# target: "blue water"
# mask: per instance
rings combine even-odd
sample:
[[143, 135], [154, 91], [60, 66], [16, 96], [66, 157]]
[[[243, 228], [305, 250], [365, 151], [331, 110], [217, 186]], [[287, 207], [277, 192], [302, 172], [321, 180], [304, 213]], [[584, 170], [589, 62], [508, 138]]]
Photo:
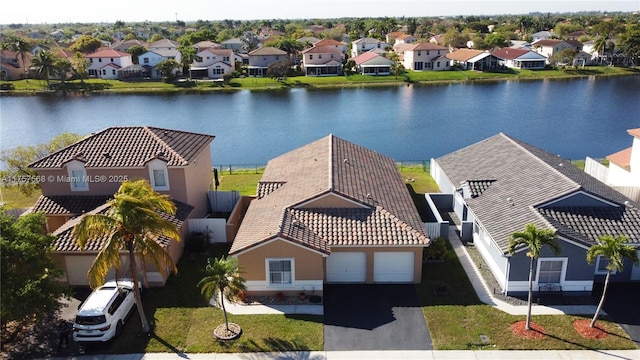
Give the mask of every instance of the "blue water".
[[207, 133], [217, 136], [212, 145], [213, 164], [265, 164], [269, 159], [331, 133], [389, 156], [399, 161], [424, 160], [446, 154], [500, 132], [505, 133], [569, 159], [582, 159], [586, 156], [602, 157], [630, 146], [632, 140], [625, 130], [640, 127], [640, 76], [594, 79], [514, 81], [466, 84], [427, 85], [346, 89], [314, 90], [301, 89], [202, 93], [198, 94], [55, 96], [0, 97], [0, 147], [6, 149], [21, 145], [44, 143], [63, 132], [89, 134], [109, 126], [146, 125]]

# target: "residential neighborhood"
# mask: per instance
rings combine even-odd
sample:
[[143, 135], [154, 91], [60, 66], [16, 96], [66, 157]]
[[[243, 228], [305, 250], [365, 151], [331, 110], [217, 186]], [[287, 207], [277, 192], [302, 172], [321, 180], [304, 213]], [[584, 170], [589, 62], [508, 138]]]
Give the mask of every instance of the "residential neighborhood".
[[[608, 137], [620, 140], [608, 155], [573, 159], [559, 155], [541, 140], [543, 122], [529, 124], [519, 118], [526, 111], [542, 118], [548, 97], [502, 100], [451, 92], [474, 74], [534, 74], [570, 70], [594, 87], [593, 69], [624, 68], [635, 74], [615, 78], [636, 80], [640, 56], [640, 13], [559, 14], [410, 18], [232, 21], [181, 21], [177, 21], [56, 26], [0, 25], [0, 75], [4, 102], [17, 86], [41, 87], [28, 95], [46, 104], [41, 114], [59, 119], [31, 132], [56, 130], [61, 135], [47, 143], [0, 149], [0, 213], [2, 227], [3, 359], [39, 358], [188, 357], [223, 355], [232, 358], [524, 358], [640, 358], [640, 128], [635, 124]], [[319, 95], [286, 78], [311, 79], [319, 83], [343, 77], [380, 79], [407, 76], [389, 91], [381, 85], [360, 104], [344, 88], [310, 106], [291, 94]], [[122, 100], [137, 97], [122, 93], [115, 106], [104, 106], [105, 96], [84, 90], [86, 84], [142, 84], [164, 84], [186, 94], [153, 94], [170, 108], [147, 109]], [[67, 133], [62, 121], [74, 100], [88, 102], [92, 113], [83, 116], [102, 127], [79, 134]], [[220, 91], [215, 101], [198, 93], [196, 84], [233, 89], [233, 79], [258, 83], [266, 79], [293, 89], [256, 91]], [[429, 150], [438, 137], [450, 147], [436, 156], [420, 149], [413, 160], [395, 159], [375, 146], [402, 147], [414, 142]], [[245, 153], [248, 143], [269, 160], [261, 164], [221, 163], [223, 151]], [[415, 95], [416, 88], [408, 74], [445, 76], [444, 85]], [[465, 118], [475, 134], [466, 136], [444, 113]], [[485, 125], [506, 118], [520, 128], [516, 134]], [[444, 88], [454, 105], [436, 112]], [[344, 128], [324, 124], [342, 111]], [[628, 88], [610, 86], [612, 95], [627, 99]], [[484, 95], [498, 92], [479, 82], [471, 85]], [[197, 95], [196, 103], [177, 103], [176, 97]], [[24, 120], [4, 115], [3, 127]], [[382, 127], [374, 129], [361, 119], [370, 117]], [[375, 134], [397, 132], [394, 142]], [[320, 137], [310, 130], [312, 122], [324, 131]], [[446, 82], [448, 73], [461, 79], [454, 85]], [[595, 96], [576, 99], [576, 103], [595, 102]], [[409, 114], [417, 102], [425, 112]], [[235, 114], [252, 112], [255, 122]], [[461, 104], [476, 101], [476, 108], [463, 108]], [[285, 113], [284, 106], [297, 108], [300, 112]], [[400, 127], [385, 126], [397, 117]], [[564, 133], [563, 140], [580, 138]], [[154, 119], [169, 118], [160, 126]]]

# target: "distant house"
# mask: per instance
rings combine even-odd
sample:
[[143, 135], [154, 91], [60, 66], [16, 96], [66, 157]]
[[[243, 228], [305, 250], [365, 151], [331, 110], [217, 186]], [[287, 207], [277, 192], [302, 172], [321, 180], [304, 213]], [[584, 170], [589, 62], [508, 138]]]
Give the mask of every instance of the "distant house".
[[448, 48], [428, 42], [422, 42], [412, 46], [404, 51], [403, 65], [406, 69], [410, 69], [415, 71], [434, 70], [444, 70], [449, 69], [449, 61], [442, 57], [449, 52]]
[[633, 137], [632, 146], [617, 152], [606, 157], [609, 162], [609, 167], [607, 183], [612, 186], [625, 186], [640, 187], [640, 128], [626, 130]]
[[242, 50], [243, 43], [240, 38], [232, 38], [221, 42], [219, 46], [223, 49], [229, 49], [235, 52]]
[[229, 252], [244, 269], [248, 294], [271, 295], [280, 292], [293, 295], [305, 291], [321, 295], [325, 283], [420, 283], [422, 274], [422, 251], [430, 243], [409, 192], [392, 159], [334, 136], [330, 135], [270, 160], [266, 167], [257, 189], [257, 198], [251, 201]]
[[23, 60], [21, 56], [16, 52], [11, 51], [7, 50], [0, 50], [0, 78], [3, 80], [17, 80], [21, 79], [25, 77], [25, 69], [28, 69], [30, 65], [30, 60], [31, 56], [26, 54], [24, 60], [27, 64], [23, 64]]
[[509, 48], [501, 48], [490, 53], [498, 58], [498, 65], [509, 68], [526, 69], [544, 69], [546, 65], [546, 57], [530, 50]]
[[548, 39], [550, 40], [541, 40], [532, 43], [532, 47], [533, 51], [546, 57], [547, 59], [547, 64], [549, 64], [549, 59], [555, 54], [565, 49], [569, 49], [576, 50], [575, 46], [564, 40]]
[[323, 39], [318, 41], [313, 44], [314, 47], [321, 47], [323, 46], [332, 47], [340, 51], [343, 55], [346, 54], [347, 50], [347, 46], [345, 43], [332, 39]]
[[296, 41], [304, 45], [307, 45], [307, 43], [309, 48], [319, 41], [321, 40], [317, 38], [310, 36], [306, 36], [298, 39]]
[[341, 75], [343, 66], [344, 54], [333, 46], [323, 46], [319, 47], [315, 46], [314, 47], [307, 49], [302, 52], [302, 67], [304, 70], [306, 76], [334, 76]]
[[104, 79], [118, 79], [118, 70], [128, 66], [133, 65], [131, 54], [113, 49], [103, 49], [84, 56], [90, 63], [87, 70], [90, 77], [96, 77]]
[[[71, 145], [34, 162], [28, 166], [48, 181], [40, 183], [42, 193], [31, 211], [44, 213], [46, 217], [46, 230], [56, 235], [52, 256], [65, 272], [62, 281], [71, 286], [84, 286], [88, 284], [87, 271], [106, 240], [102, 239], [89, 243], [84, 251], [80, 249], [73, 235], [73, 228], [82, 214], [97, 214], [106, 210], [106, 201], [116, 193], [122, 182], [127, 180], [146, 179], [154, 190], [170, 196], [178, 210], [175, 215], [163, 214], [178, 227], [184, 240], [188, 234], [186, 219], [204, 217], [209, 213], [207, 194], [212, 185], [210, 144], [214, 138], [210, 135], [149, 127], [111, 127], [90, 135]], [[185, 241], [178, 243], [162, 236], [157, 240], [168, 252], [176, 263], [182, 254]], [[162, 285], [166, 279], [151, 264], [147, 264], [151, 285]]]
[[161, 39], [159, 40], [149, 44], [147, 47], [148, 50], [162, 50], [175, 51], [181, 45], [177, 42], [172, 40], [166, 39]]
[[444, 34], [440, 34], [432, 36], [427, 40], [432, 44], [444, 46], [445, 45], [444, 40]]
[[196, 50], [198, 52], [202, 51], [206, 49], [219, 49], [223, 47], [219, 44], [211, 41], [201, 41], [196, 43], [192, 45]]
[[[533, 290], [537, 291], [546, 286], [558, 287], [564, 292], [591, 292], [595, 282], [603, 281], [609, 259], [599, 257], [593, 265], [586, 262], [586, 251], [603, 235], [627, 235], [629, 244], [640, 249], [640, 205], [577, 168], [570, 161], [504, 134], [499, 134], [430, 161], [431, 174], [443, 193], [451, 194], [451, 207], [461, 222], [461, 236], [464, 241], [472, 242], [501, 288], [494, 290], [513, 295], [527, 294], [530, 259], [526, 247], [518, 248], [513, 256], [508, 253], [509, 237], [514, 232], [523, 230], [528, 223], [533, 223], [539, 228], [552, 230], [556, 233], [562, 250], [558, 255], [545, 248], [534, 262]], [[640, 282], [640, 267], [626, 260], [624, 270], [612, 275], [612, 282]]]
[[65, 35], [63, 30], [59, 29], [56, 30], [48, 34], [56, 41], [61, 41], [64, 37]]
[[479, 50], [467, 49], [458, 49], [445, 55], [450, 61], [451, 66], [457, 66], [465, 70], [486, 71], [496, 69], [498, 66], [498, 58], [488, 52]]
[[218, 49], [208, 48], [197, 53], [196, 59], [190, 67], [190, 77], [198, 79], [222, 79], [225, 74], [232, 74], [235, 69], [234, 52], [229, 49]]
[[556, 35], [552, 33], [549, 31], [540, 31], [531, 35], [532, 37], [532, 42], [537, 42], [537, 41], [550, 39]]
[[392, 48], [391, 45], [383, 41], [373, 38], [362, 38], [352, 42], [351, 53], [352, 58], [357, 56], [364, 52], [369, 51], [373, 49], [380, 49], [384, 50]]
[[113, 49], [122, 52], [127, 52], [130, 47], [135, 46], [141, 46], [147, 49], [148, 45], [146, 42], [135, 39], [124, 41], [118, 43], [113, 46]]
[[[181, 53], [175, 48], [171, 49], [167, 48], [155, 48], [152, 50], [150, 50], [145, 53], [140, 55], [138, 58], [139, 65], [147, 69], [151, 78], [158, 79], [162, 77], [162, 76], [156, 67], [157, 64], [164, 60], [168, 60], [170, 59], [174, 60], [179, 64], [181, 60]], [[174, 73], [178, 72], [177, 68]]]
[[385, 39], [386, 43], [395, 45], [402, 44], [409, 44], [417, 42], [417, 38], [412, 35], [410, 35], [400, 31], [395, 31], [397, 32], [393, 32], [386, 34]]
[[267, 72], [269, 65], [279, 61], [288, 60], [288, 56], [286, 52], [274, 47], [264, 47], [255, 50], [249, 53], [248, 77], [262, 77], [267, 76]]
[[352, 59], [355, 63], [357, 72], [363, 75], [387, 75], [391, 74], [392, 67], [395, 63], [394, 61], [377, 54], [373, 52], [366, 52]]

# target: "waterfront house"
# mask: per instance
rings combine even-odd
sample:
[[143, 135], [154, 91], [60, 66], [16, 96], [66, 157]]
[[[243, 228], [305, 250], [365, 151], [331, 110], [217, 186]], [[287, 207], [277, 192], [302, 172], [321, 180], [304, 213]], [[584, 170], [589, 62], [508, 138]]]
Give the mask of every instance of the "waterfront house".
[[547, 59], [547, 64], [549, 64], [549, 59], [555, 54], [565, 49], [569, 49], [576, 50], [574, 46], [568, 42], [563, 40], [549, 39], [547, 40], [540, 40], [532, 43], [532, 47], [533, 51], [546, 57]]
[[432, 70], [445, 70], [449, 69], [449, 61], [445, 58], [442, 57], [449, 53], [449, 48], [428, 42], [422, 42], [404, 50], [403, 65], [406, 69], [417, 71]]
[[113, 50], [115, 50], [121, 52], [127, 52], [130, 47], [135, 46], [139, 46], [143, 47], [147, 50], [148, 43], [136, 39], [133, 39], [124, 41], [118, 43], [113, 46]]
[[450, 66], [456, 66], [466, 70], [471, 70], [484, 71], [496, 69], [498, 66], [498, 59], [490, 53], [485, 51], [470, 49], [456, 49], [456, 50], [445, 55], [450, 61]]
[[25, 54], [24, 60], [17, 52], [6, 50], [0, 50], [0, 79], [5, 80], [17, 80], [21, 79], [25, 77], [25, 69], [29, 69], [31, 55]]
[[192, 64], [189, 71], [191, 78], [200, 79], [222, 79], [225, 74], [231, 75], [235, 70], [234, 52], [229, 49], [223, 49], [207, 48], [197, 53], [196, 59]]
[[96, 77], [104, 79], [118, 79], [118, 72], [121, 68], [133, 65], [131, 54], [113, 49], [101, 49], [95, 52], [84, 56], [89, 62], [87, 70], [89, 77]]
[[498, 65], [509, 68], [526, 69], [545, 69], [547, 58], [542, 55], [527, 49], [501, 48], [490, 53], [498, 59]]
[[[66, 273], [62, 281], [71, 286], [88, 285], [86, 273], [102, 245], [101, 241], [91, 242], [83, 252], [72, 235], [73, 226], [78, 222], [78, 217], [86, 213], [100, 213], [105, 210], [105, 202], [116, 192], [124, 180], [147, 179], [156, 191], [170, 196], [178, 208], [176, 215], [164, 215], [178, 226], [184, 240], [188, 233], [186, 219], [204, 217], [209, 211], [207, 193], [212, 186], [210, 142], [215, 138], [210, 135], [143, 126], [135, 127], [111, 127], [92, 134], [65, 148], [38, 160], [28, 166], [46, 181], [41, 182], [42, 194], [31, 211], [46, 214], [46, 231], [56, 235], [52, 256]], [[167, 250], [176, 263], [182, 254], [183, 244], [164, 238], [158, 240]], [[154, 285], [163, 284], [165, 280], [157, 270], [150, 269], [149, 279]]]
[[[182, 56], [180, 52], [176, 48], [170, 49], [166, 47], [162, 47], [160, 48], [155, 48], [151, 49], [138, 57], [139, 66], [143, 67], [148, 75], [149, 76], [154, 79], [161, 79], [162, 75], [155, 66], [163, 60], [174, 60], [178, 63], [180, 63]], [[175, 69], [173, 74], [175, 74], [180, 70]]]
[[357, 72], [363, 75], [387, 75], [391, 74], [392, 67], [396, 62], [373, 52], [366, 52], [352, 59], [355, 63]]
[[272, 64], [281, 61], [288, 60], [289, 58], [286, 52], [274, 47], [263, 47], [253, 51], [248, 54], [249, 59], [248, 72], [248, 76], [253, 77], [262, 77], [267, 76], [268, 67]]
[[334, 76], [341, 75], [343, 66], [344, 54], [333, 46], [315, 46], [302, 51], [302, 67], [306, 76]]
[[[534, 292], [545, 286], [552, 286], [565, 292], [591, 292], [595, 281], [602, 281], [606, 271], [607, 259], [599, 258], [593, 265], [586, 262], [586, 251], [603, 235], [627, 235], [629, 244], [640, 248], [640, 205], [577, 168], [567, 160], [517, 139], [501, 133], [431, 161], [431, 174], [443, 193], [451, 195], [451, 207], [461, 222], [461, 236], [463, 241], [472, 242], [493, 274], [500, 287], [493, 290], [515, 295], [527, 293], [530, 260], [526, 248], [519, 248], [513, 256], [508, 253], [509, 238], [512, 233], [523, 230], [531, 222], [539, 228], [554, 230], [562, 250], [557, 256], [545, 248], [534, 264]], [[613, 274], [611, 280], [617, 282], [640, 281], [640, 268], [627, 261], [624, 271]]]
[[303, 291], [322, 294], [324, 283], [420, 283], [422, 270], [422, 250], [430, 243], [410, 194], [392, 159], [332, 135], [330, 135], [270, 160], [258, 185], [256, 198], [250, 203], [230, 250], [230, 255], [236, 257], [245, 271], [247, 290], [250, 294], [273, 294], [277, 293], [296, 294]]

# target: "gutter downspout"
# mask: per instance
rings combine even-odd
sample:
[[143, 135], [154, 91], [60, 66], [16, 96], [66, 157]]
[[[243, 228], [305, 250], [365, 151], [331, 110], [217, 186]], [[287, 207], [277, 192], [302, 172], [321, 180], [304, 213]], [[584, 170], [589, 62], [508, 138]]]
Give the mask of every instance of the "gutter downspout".
[[504, 295], [507, 296], [508, 294], [509, 281], [510, 269], [510, 262], [511, 256], [507, 255], [506, 257], [507, 261], [507, 263], [505, 275], [505, 280]]

